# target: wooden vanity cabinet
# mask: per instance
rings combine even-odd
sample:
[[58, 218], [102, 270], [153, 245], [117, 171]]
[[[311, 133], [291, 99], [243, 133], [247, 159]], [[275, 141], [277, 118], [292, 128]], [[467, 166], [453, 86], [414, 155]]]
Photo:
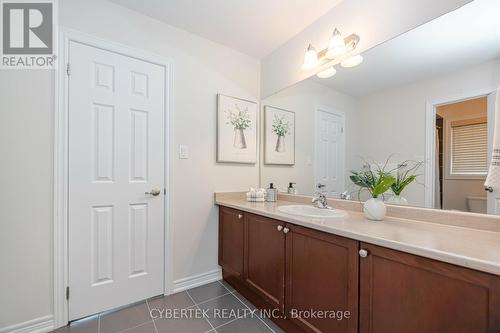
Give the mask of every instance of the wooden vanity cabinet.
[[[267, 309], [279, 309], [285, 318], [272, 319], [288, 333], [295, 332], [404, 333], [500, 333], [500, 277], [422, 257], [342, 237], [225, 207], [220, 207], [219, 236], [219, 262], [222, 267], [224, 278], [237, 290], [260, 308]], [[296, 315], [303, 310], [350, 311], [350, 318], [341, 320], [334, 318], [323, 319]]]
[[360, 333], [404, 332], [409, 333], [489, 333], [500, 332], [500, 278], [496, 276], [429, 259], [365, 243], [361, 243], [361, 249], [366, 250], [366, 257], [360, 259]]
[[[357, 332], [358, 316], [358, 267], [359, 263], [358, 242], [354, 240], [294, 225], [288, 224], [289, 231], [286, 235], [286, 276], [285, 298], [287, 317], [306, 332]], [[317, 318], [297, 317], [292, 314], [302, 310], [321, 310], [327, 318]]]
[[284, 308], [284, 287], [285, 255], [285, 235], [283, 231], [285, 223], [280, 221], [275, 220], [260, 216], [249, 214], [245, 224], [244, 271], [244, 281], [251, 289], [262, 297], [275, 308], [283, 312]]
[[241, 211], [225, 207], [220, 207], [219, 212], [219, 254], [218, 263], [224, 269], [225, 276], [228, 280], [235, 279], [239, 279], [242, 277], [244, 268], [243, 264], [244, 256], [244, 238], [245, 216], [246, 214]]

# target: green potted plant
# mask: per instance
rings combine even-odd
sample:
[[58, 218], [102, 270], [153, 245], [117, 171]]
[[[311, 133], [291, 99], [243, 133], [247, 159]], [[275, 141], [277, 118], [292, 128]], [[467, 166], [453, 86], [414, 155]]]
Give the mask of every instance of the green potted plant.
[[391, 174], [391, 173], [384, 170], [386, 163], [383, 168], [375, 164], [375, 170], [373, 170], [371, 165], [366, 162], [362, 171], [351, 171], [350, 179], [355, 185], [359, 186], [358, 198], [361, 191], [365, 190], [369, 192], [371, 198], [366, 201], [363, 206], [363, 210], [367, 219], [378, 221], [384, 219], [386, 214], [386, 207], [382, 197], [385, 192], [389, 190], [396, 180]]
[[417, 179], [417, 170], [422, 166], [423, 162], [413, 161], [407, 160], [399, 164], [395, 171], [395, 182], [391, 186], [391, 190], [395, 194], [386, 201], [389, 203], [399, 205], [408, 205], [407, 199], [401, 195], [401, 194], [405, 188]]

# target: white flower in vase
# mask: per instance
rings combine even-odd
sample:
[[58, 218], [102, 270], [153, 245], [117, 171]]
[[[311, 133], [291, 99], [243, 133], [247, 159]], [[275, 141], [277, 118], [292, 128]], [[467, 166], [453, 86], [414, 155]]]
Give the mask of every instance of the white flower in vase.
[[277, 136], [277, 140], [275, 148], [276, 153], [277, 152], [285, 152], [285, 137], [290, 131], [290, 125], [289, 121], [285, 121], [285, 116], [278, 117], [280, 116], [275, 115], [273, 121], [272, 130]]
[[233, 146], [238, 149], [246, 149], [247, 147], [244, 130], [251, 126], [251, 122], [250, 115], [247, 107], [243, 110], [237, 105], [235, 105], [235, 111], [231, 110], [226, 111], [228, 121], [226, 124], [233, 126], [234, 130], [234, 137]]

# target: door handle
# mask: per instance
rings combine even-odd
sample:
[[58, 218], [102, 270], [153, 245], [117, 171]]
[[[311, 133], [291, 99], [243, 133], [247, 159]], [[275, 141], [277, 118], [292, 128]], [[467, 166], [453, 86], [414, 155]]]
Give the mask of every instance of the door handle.
[[291, 230], [287, 227], [286, 227], [284, 228], [283, 229], [283, 233], [286, 234]]
[[282, 225], [278, 225], [277, 228], [278, 231], [282, 231], [283, 230], [283, 226]]
[[491, 193], [492, 191], [493, 193], [493, 188], [489, 186], [488, 186], [484, 188], [486, 192], [487, 191]]
[[146, 195], [158, 196], [161, 192], [159, 189], [152, 189], [151, 192], [145, 192]]

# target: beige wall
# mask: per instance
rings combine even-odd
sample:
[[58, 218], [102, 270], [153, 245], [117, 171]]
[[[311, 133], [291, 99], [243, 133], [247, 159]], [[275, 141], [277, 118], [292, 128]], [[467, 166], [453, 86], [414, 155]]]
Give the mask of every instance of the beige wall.
[[[495, 60], [472, 67], [455, 73], [386, 90], [361, 98], [360, 103], [360, 149], [359, 154], [377, 161], [384, 161], [390, 153], [397, 153], [399, 160], [411, 159], [424, 160], [425, 156], [425, 119], [426, 103], [462, 95], [469, 93], [474, 95], [477, 91], [484, 90], [494, 91], [500, 84], [500, 60]], [[424, 171], [419, 179], [422, 184], [412, 183], [403, 194], [412, 205], [424, 206]]]
[[[60, 2], [60, 22], [62, 26], [163, 56], [171, 60], [174, 66], [173, 103], [174, 120], [173, 185], [173, 268], [174, 281], [218, 269], [217, 258], [217, 210], [213, 203], [213, 192], [244, 190], [259, 183], [258, 165], [242, 165], [220, 164], [215, 163], [216, 93], [223, 93], [255, 101], [259, 100], [260, 65], [258, 60], [106, 1], [100, 0], [65, 0]], [[53, 314], [53, 267], [52, 252], [53, 242], [52, 195], [54, 106], [53, 74], [49, 71], [0, 71], [0, 133], [1, 137], [0, 190], [3, 205], [0, 211], [0, 256], [2, 271], [2, 282], [0, 286], [0, 328]], [[179, 161], [177, 150], [179, 144], [189, 145], [190, 159]]]
[[262, 81], [261, 96], [267, 97], [276, 92], [292, 85], [308, 77], [313, 73], [301, 70], [304, 54], [308, 44], [312, 43], [319, 50], [327, 47], [329, 39], [335, 27], [345, 34], [357, 33], [361, 38], [357, 50], [362, 52], [455, 9], [456, 9], [472, 0], [393, 0], [351, 0], [343, 1], [293, 38], [267, 56], [262, 61]]
[[53, 283], [52, 264], [52, 221], [53, 193], [52, 188], [53, 160], [53, 76], [50, 71], [38, 70], [0, 70], [0, 156], [2, 156], [0, 164], [0, 265], [1, 269], [0, 298], [0, 329], [9, 325], [52, 314], [52, 287]]
[[[295, 165], [291, 166], [269, 165], [262, 164], [261, 175], [261, 184], [266, 188], [271, 181], [281, 189], [286, 190], [289, 182], [296, 182], [296, 187], [300, 194], [313, 194], [314, 188], [314, 168], [315, 120], [316, 108], [321, 107], [345, 112], [346, 116], [346, 169], [350, 170], [356, 161], [357, 141], [357, 125], [358, 121], [357, 100], [347, 95], [340, 93], [312, 80], [304, 80], [267, 98], [262, 101], [262, 120], [265, 104], [295, 112], [296, 122], [295, 131], [296, 135], [295, 140], [296, 144], [295, 151]], [[262, 156], [265, 149], [261, 148]]]
[[456, 179], [448, 175], [450, 155], [450, 151], [447, 143], [449, 134], [448, 130], [450, 122], [455, 121], [487, 117], [487, 98], [483, 97], [462, 102], [444, 105], [437, 108], [437, 113], [444, 118], [445, 156], [445, 160], [443, 184], [443, 209], [447, 209], [467, 211], [467, 196], [485, 196], [484, 185], [485, 177], [479, 179], [475, 178], [471, 179]]

